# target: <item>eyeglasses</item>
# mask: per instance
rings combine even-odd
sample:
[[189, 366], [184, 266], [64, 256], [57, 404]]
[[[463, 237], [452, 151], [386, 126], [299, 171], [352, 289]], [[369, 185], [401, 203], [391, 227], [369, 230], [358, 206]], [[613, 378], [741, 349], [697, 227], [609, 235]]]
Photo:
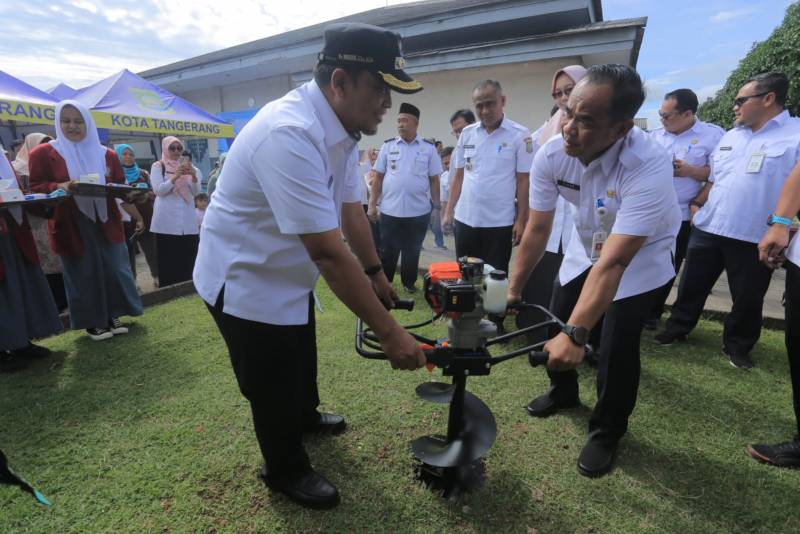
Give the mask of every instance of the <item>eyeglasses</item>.
[[661, 120], [668, 120], [673, 117], [683, 112], [680, 111], [674, 111], [666, 113], [661, 113], [663, 112], [659, 111], [658, 114]]
[[182, 149], [182, 147], [178, 145], [174, 145], [169, 147], [169, 151], [181, 151]]
[[734, 99], [733, 104], [734, 107], [740, 107], [746, 103], [749, 99], [764, 96], [770, 92], [764, 92], [762, 93], [738, 97]]
[[555, 99], [559, 99], [563, 96], [569, 97], [573, 89], [573, 87], [567, 87], [567, 88], [562, 91], [563, 90], [556, 90], [553, 94], [552, 92], [552, 97]]

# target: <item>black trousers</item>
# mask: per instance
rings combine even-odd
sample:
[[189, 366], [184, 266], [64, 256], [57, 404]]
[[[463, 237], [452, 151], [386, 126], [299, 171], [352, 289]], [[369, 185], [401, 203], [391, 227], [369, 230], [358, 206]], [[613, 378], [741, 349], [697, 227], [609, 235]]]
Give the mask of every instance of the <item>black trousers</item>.
[[791, 378], [794, 411], [796, 419], [797, 435], [800, 436], [800, 268], [792, 263], [787, 261], [786, 266], [787, 275], [786, 280], [785, 305], [785, 343], [788, 355]]
[[[640, 376], [640, 340], [646, 311], [650, 308], [659, 288], [648, 292], [615, 301], [610, 305], [601, 321], [602, 325], [599, 343], [595, 348], [598, 358], [597, 391], [598, 400], [589, 421], [589, 431], [592, 438], [610, 442], [617, 442], [626, 432], [629, 418], [635, 406]], [[589, 269], [562, 287], [558, 282], [554, 291], [552, 312], [566, 323], [573, 310], [589, 273]], [[554, 391], [550, 393], [554, 398], [574, 396], [578, 394], [578, 373], [575, 369], [566, 371], [548, 371]]]
[[456, 220], [454, 220], [456, 257], [470, 256], [479, 258], [496, 269], [508, 272], [508, 268], [512, 250], [512, 232], [513, 226], [495, 227], [473, 227]]
[[199, 244], [199, 235], [173, 235], [156, 233], [156, 253], [158, 266], [159, 286], [164, 287], [193, 279], [192, 275]]
[[666, 330], [673, 333], [686, 335], [696, 326], [711, 290], [724, 269], [727, 275], [733, 306], [724, 323], [723, 344], [725, 351], [730, 354], [748, 354], [760, 337], [763, 301], [773, 272], [758, 261], [757, 244], [716, 235], [694, 228], [691, 232], [686, 259], [686, 267], [679, 283], [678, 296], [666, 325]]
[[[550, 309], [551, 302], [561, 263], [563, 259], [563, 254], [549, 252], [545, 251], [544, 255], [533, 271], [522, 291], [522, 300], [526, 303], [540, 305]], [[521, 329], [546, 320], [546, 315], [537, 310], [524, 309], [520, 311], [516, 319], [516, 328]], [[542, 329], [527, 334], [528, 343], [533, 344], [549, 339], [550, 334]]]
[[427, 231], [431, 213], [416, 217], [397, 217], [381, 214], [380, 222], [381, 240], [382, 249], [380, 254], [382, 267], [389, 281], [393, 280], [399, 258], [401, 262], [400, 276], [402, 284], [407, 287], [413, 286], [418, 276], [420, 251]]
[[[682, 264], [686, 256], [691, 229], [691, 221], [683, 221], [676, 239], [676, 249], [674, 258], [676, 277], [679, 272]], [[661, 292], [656, 298], [652, 309], [648, 318], [652, 320], [656, 320], [660, 319], [664, 311], [665, 303], [674, 284], [676, 278], [673, 278], [662, 287]]]
[[313, 299], [309, 294], [309, 318], [307, 324], [295, 326], [274, 325], [238, 318], [223, 312], [224, 287], [214, 306], [207, 305], [228, 347], [231, 362], [241, 393], [250, 403], [256, 435], [270, 478], [278, 478], [307, 470], [311, 465], [302, 443], [303, 427], [318, 421], [317, 356]]

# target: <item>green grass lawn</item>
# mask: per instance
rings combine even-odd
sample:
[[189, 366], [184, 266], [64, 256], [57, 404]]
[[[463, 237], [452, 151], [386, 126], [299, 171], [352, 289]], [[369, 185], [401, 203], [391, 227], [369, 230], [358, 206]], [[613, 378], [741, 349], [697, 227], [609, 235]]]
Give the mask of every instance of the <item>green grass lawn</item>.
[[[489, 405], [497, 418], [498, 440], [486, 456], [487, 480], [484, 488], [458, 502], [442, 501], [413, 479], [409, 442], [417, 436], [444, 431], [448, 407], [424, 402], [414, 395], [414, 386], [429, 379], [428, 371], [393, 372], [387, 363], [359, 358], [352, 348], [354, 318], [325, 288], [320, 294], [326, 311], [318, 316], [322, 409], [346, 415], [350, 427], [342, 436], [309, 439], [307, 445], [315, 467], [339, 486], [343, 501], [335, 511], [306, 511], [280, 496], [269, 494], [256, 478], [260, 460], [247, 403], [238, 392], [221, 338], [200, 299], [192, 296], [149, 309], [133, 323], [131, 334], [98, 344], [73, 331], [44, 342], [57, 356], [18, 373], [0, 375], [0, 447], [9, 455], [12, 466], [54, 502], [51, 508], [42, 507], [16, 488], [0, 485], [0, 532], [194, 531], [264, 532], [800, 532], [800, 471], [762, 466], [745, 455], [743, 445], [752, 440], [785, 440], [794, 429], [782, 332], [765, 331], [754, 355], [756, 368], [751, 374], [732, 368], [720, 351], [721, 324], [704, 321], [688, 342], [672, 348], [657, 347], [646, 332], [639, 402], [612, 475], [594, 481], [576, 471], [576, 458], [584, 442], [590, 408], [584, 407], [544, 420], [530, 418], [521, 407], [547, 387], [547, 375], [521, 358], [499, 365], [490, 376], [470, 379], [467, 387]], [[581, 396], [586, 407], [596, 400], [593, 370], [581, 368]], [[423, 318], [428, 309], [419, 296], [418, 309], [407, 318]]]

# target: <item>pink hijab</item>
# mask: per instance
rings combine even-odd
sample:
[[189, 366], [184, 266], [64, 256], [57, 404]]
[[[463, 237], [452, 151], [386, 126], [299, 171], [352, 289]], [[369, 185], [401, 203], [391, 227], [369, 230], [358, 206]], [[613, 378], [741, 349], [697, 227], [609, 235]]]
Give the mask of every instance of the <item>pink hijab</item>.
[[[162, 141], [162, 161], [164, 177], [166, 181], [172, 177], [167, 175], [174, 175], [179, 167], [181, 154], [174, 158], [170, 159], [171, 153], [168, 147], [175, 142], [181, 144], [181, 153], [184, 150], [184, 144], [176, 136], [167, 136]], [[179, 195], [185, 202], [190, 203], [192, 200], [192, 193], [190, 184], [192, 179], [191, 175], [181, 175], [174, 183], [173, 191]]]
[[[564, 113], [560, 108], [545, 124], [542, 128], [536, 142], [539, 146], [543, 146], [546, 141], [560, 132], [560, 126]], [[556, 81], [560, 74], [564, 74], [570, 78], [575, 84], [586, 75], [587, 69], [579, 65], [571, 65], [563, 68], [554, 74], [551, 84], [551, 94], [555, 92], [556, 88]]]

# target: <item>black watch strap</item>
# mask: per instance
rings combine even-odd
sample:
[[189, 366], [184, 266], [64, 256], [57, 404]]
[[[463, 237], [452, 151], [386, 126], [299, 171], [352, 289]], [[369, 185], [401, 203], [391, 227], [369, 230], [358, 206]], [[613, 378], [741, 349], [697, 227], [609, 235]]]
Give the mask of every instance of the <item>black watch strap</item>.
[[372, 276], [382, 271], [382, 266], [381, 264], [377, 264], [372, 266], [365, 269], [364, 268], [364, 273], [368, 276]]

